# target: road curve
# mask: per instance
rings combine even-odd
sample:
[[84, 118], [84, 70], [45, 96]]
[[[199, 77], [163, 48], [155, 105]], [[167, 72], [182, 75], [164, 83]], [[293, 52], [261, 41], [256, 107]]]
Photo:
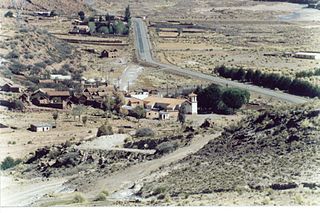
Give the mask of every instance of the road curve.
[[135, 38], [135, 43], [137, 54], [139, 59], [144, 62], [158, 67], [164, 68], [163, 70], [177, 74], [192, 77], [209, 81], [221, 85], [226, 86], [226, 85], [239, 88], [244, 89], [257, 93], [271, 97], [289, 102], [295, 104], [299, 104], [308, 102], [308, 99], [303, 97], [293, 95], [269, 89], [247, 84], [234, 81], [201, 73], [201, 72], [194, 71], [189, 69], [183, 69], [179, 67], [172, 65], [160, 63], [154, 60], [151, 53], [151, 46], [150, 41], [148, 37], [147, 28], [145, 24], [142, 19], [138, 18], [133, 18]]

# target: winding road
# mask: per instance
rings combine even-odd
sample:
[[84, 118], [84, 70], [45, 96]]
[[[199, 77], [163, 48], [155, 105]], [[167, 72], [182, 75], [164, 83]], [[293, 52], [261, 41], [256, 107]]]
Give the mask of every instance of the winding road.
[[148, 37], [148, 33], [147, 28], [145, 24], [141, 18], [134, 18], [133, 21], [134, 24], [135, 42], [138, 58], [143, 62], [160, 68], [164, 71], [186, 76], [205, 80], [210, 81], [216, 84], [226, 86], [226, 85], [243, 89], [271, 97], [291, 103], [296, 104], [300, 104], [308, 102], [308, 99], [303, 97], [293, 95], [282, 92], [256, 86], [237, 82], [226, 79], [205, 74], [195, 71], [188, 69], [183, 69], [179, 67], [173, 65], [165, 64], [155, 61], [152, 56], [151, 49], [150, 39]]

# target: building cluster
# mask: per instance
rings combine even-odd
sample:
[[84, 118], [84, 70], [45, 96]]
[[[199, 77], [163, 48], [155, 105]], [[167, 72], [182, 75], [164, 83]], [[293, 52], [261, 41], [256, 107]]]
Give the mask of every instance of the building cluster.
[[292, 57], [302, 59], [303, 59], [320, 60], [320, 52], [315, 52], [308, 51], [304, 52], [292, 52], [276, 53], [277, 52], [269, 53], [264, 53], [264, 56], [275, 56], [288, 57]]
[[182, 97], [180, 98], [165, 98], [160, 95], [157, 91], [153, 90], [149, 91], [140, 91], [136, 91], [131, 93], [127, 95], [125, 99], [127, 103], [122, 107], [130, 112], [135, 110], [136, 107], [142, 107], [146, 112], [146, 119], [157, 119], [162, 120], [173, 119], [177, 119], [178, 114], [181, 107], [184, 106], [187, 114], [197, 114], [198, 110], [197, 109], [197, 95], [193, 93], [189, 94], [187, 98]]
[[105, 85], [89, 87], [88, 88], [84, 88], [82, 92], [78, 93], [72, 91], [66, 90], [61, 90], [59, 91], [52, 88], [41, 88], [31, 93], [25, 92], [19, 96], [19, 100], [26, 105], [34, 105], [39, 107], [43, 107], [59, 109], [71, 109], [76, 104], [80, 104], [88, 106], [91, 106], [95, 108], [103, 108], [103, 103], [107, 97], [111, 97], [117, 89], [113, 85], [109, 85], [105, 84]]

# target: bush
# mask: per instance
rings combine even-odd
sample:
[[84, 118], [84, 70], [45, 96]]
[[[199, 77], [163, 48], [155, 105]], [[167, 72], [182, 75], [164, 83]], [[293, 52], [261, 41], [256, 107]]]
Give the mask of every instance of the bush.
[[161, 187], [157, 187], [154, 191], [154, 193], [155, 195], [160, 194], [166, 192], [167, 188], [163, 186], [159, 186]]
[[73, 203], [84, 203], [85, 201], [85, 197], [84, 199], [83, 195], [79, 194], [76, 194], [73, 199], [73, 201], [72, 199]]
[[153, 130], [149, 128], [143, 128], [136, 130], [135, 136], [138, 137], [153, 137], [155, 134]]
[[137, 118], [138, 119], [144, 118], [146, 117], [146, 113], [144, 108], [140, 106], [138, 106], [134, 108], [131, 113], [133, 117]]
[[8, 18], [12, 18], [13, 16], [13, 12], [9, 11], [5, 13], [4, 17]]
[[96, 201], [106, 201], [106, 195], [103, 193], [99, 193], [95, 199], [93, 200]]
[[8, 59], [18, 59], [20, 56], [19, 52], [14, 51], [12, 51], [10, 52], [6, 55], [7, 60]]
[[4, 170], [15, 167], [17, 165], [21, 163], [22, 161], [21, 159], [17, 159], [15, 160], [11, 157], [10, 156], [6, 157], [2, 162], [1, 165], [1, 169]]
[[103, 126], [102, 124], [102, 126], [98, 128], [97, 137], [99, 137], [105, 135], [113, 135], [113, 131], [111, 126], [109, 125], [104, 124]]
[[178, 146], [177, 142], [164, 142], [162, 143], [158, 145], [157, 144], [156, 150], [160, 152], [161, 153], [166, 153], [171, 152], [177, 149], [178, 147]]
[[19, 110], [17, 111], [22, 111], [26, 108], [25, 107], [22, 101], [18, 100], [13, 100], [15, 101], [11, 102], [10, 107], [10, 109]]

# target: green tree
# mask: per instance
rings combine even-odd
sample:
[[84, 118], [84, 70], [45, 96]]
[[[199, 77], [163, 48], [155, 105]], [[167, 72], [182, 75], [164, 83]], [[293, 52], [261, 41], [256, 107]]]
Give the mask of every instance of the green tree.
[[90, 29], [90, 33], [94, 33], [96, 30], [96, 26], [95, 22], [89, 22], [88, 25]]
[[279, 79], [278, 84], [278, 88], [282, 90], [288, 90], [292, 82], [291, 78], [290, 78], [286, 76], [283, 76]]
[[111, 19], [109, 13], [107, 13], [105, 17], [105, 20], [109, 22], [110, 24]]
[[217, 112], [222, 114], [229, 115], [233, 114], [234, 112], [234, 110], [226, 105], [223, 101], [220, 101], [217, 106]]
[[115, 26], [111, 25], [109, 27], [109, 32], [110, 34], [114, 34], [115, 32], [114, 27]]
[[11, 102], [11, 108], [15, 110], [22, 111], [24, 111], [25, 107], [22, 101], [20, 100], [13, 100], [15, 101]]
[[57, 120], [59, 116], [58, 112], [56, 111], [52, 113], [52, 116], [55, 122], [55, 126], [57, 126]]
[[237, 70], [233, 77], [233, 79], [241, 81], [243, 81], [245, 78], [246, 73], [242, 67], [241, 68]]
[[215, 111], [216, 107], [219, 102], [221, 98], [222, 92], [221, 87], [213, 84], [211, 84], [206, 88], [202, 90], [196, 91], [196, 93], [198, 96], [198, 104], [200, 108], [204, 110]]
[[146, 117], [146, 113], [144, 108], [140, 106], [135, 107], [132, 111], [132, 116], [133, 116], [138, 119], [144, 118]]
[[180, 109], [179, 110], [178, 117], [178, 121], [183, 125], [185, 124], [186, 118], [186, 107], [185, 105], [181, 105]]
[[250, 95], [247, 91], [235, 88], [229, 88], [224, 91], [222, 95], [222, 101], [229, 107], [234, 109], [238, 109], [242, 107], [242, 105], [247, 103], [249, 101]]
[[114, 107], [113, 107], [116, 112], [119, 113], [121, 108], [125, 103], [125, 98], [123, 94], [124, 93], [118, 92], [117, 91], [114, 95], [115, 99], [114, 100]]
[[254, 73], [252, 80], [252, 82], [256, 85], [260, 85], [260, 81], [262, 74], [263, 73], [259, 70], [256, 70]]
[[125, 15], [124, 19], [127, 23], [131, 18], [131, 14], [129, 5], [128, 5], [125, 10]]
[[85, 127], [88, 119], [88, 117], [87, 116], [83, 116], [82, 118], [82, 122], [84, 125]]
[[79, 16], [81, 21], [83, 21], [85, 18], [85, 13], [83, 11], [79, 11], [78, 14]]
[[107, 97], [106, 95], [105, 101], [103, 103], [103, 107], [105, 111], [110, 112], [114, 109], [115, 101], [112, 97], [108, 95]]
[[114, 26], [115, 34], [119, 34], [120, 35], [125, 34], [126, 30], [126, 27], [122, 21], [117, 21]]
[[98, 28], [97, 32], [100, 33], [105, 34], [109, 34], [109, 28], [107, 26], [103, 26], [99, 28]]
[[255, 72], [251, 69], [247, 70], [245, 77], [246, 80], [250, 82], [252, 82], [253, 77], [254, 73]]
[[79, 119], [80, 122], [81, 120], [81, 116], [84, 110], [84, 108], [82, 105], [78, 105], [73, 108], [71, 113], [74, 118], [74, 121], [77, 116]]

